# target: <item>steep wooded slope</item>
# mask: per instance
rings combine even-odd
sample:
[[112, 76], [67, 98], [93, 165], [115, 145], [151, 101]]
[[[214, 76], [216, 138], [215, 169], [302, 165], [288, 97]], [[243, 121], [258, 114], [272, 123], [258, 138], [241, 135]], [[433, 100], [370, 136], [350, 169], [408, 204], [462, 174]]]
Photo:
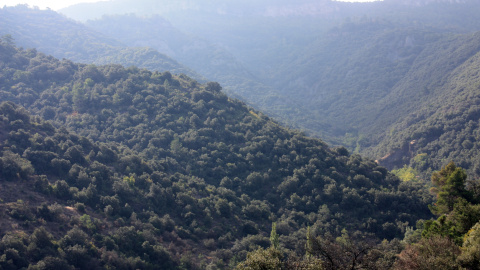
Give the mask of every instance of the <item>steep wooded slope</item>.
[[33, 117], [23, 108], [9, 102], [1, 102], [0, 107], [0, 125], [2, 129], [0, 144], [0, 195], [2, 199], [0, 206], [1, 211], [0, 232], [2, 237], [0, 241], [0, 251], [2, 255], [0, 262], [1, 269], [21, 269], [25, 267], [36, 269], [103, 269], [107, 268], [134, 269], [175, 269], [179, 261], [173, 249], [168, 250], [163, 241], [171, 241], [180, 247], [186, 244], [173, 233], [174, 221], [167, 215], [159, 217], [154, 211], [138, 211], [139, 203], [147, 210], [147, 205], [155, 201], [153, 197], [161, 195], [156, 192], [144, 194], [138, 192], [139, 182], [127, 177], [122, 179], [120, 167], [122, 155], [117, 148], [98, 143], [70, 133], [64, 129], [58, 130], [38, 117]]
[[[17, 174], [2, 175], [2, 181], [33, 181], [41, 178], [46, 188], [59, 204], [71, 207], [80, 202], [96, 213], [96, 218], [107, 224], [112, 227], [109, 231], [117, 246], [108, 244], [99, 238], [94, 240], [95, 246], [118, 252], [120, 257], [130, 261], [138, 255], [144, 264], [154, 263], [143, 255], [149, 247], [139, 243], [151, 234], [161, 238], [149, 244], [166, 249], [165, 263], [179, 264], [181, 256], [186, 253], [184, 261], [201, 265], [209, 260], [197, 258], [197, 254], [207, 254], [219, 263], [242, 257], [251, 244], [268, 245], [267, 236], [273, 221], [278, 222], [281, 244], [293, 249], [301, 250], [306, 226], [310, 224], [315, 235], [330, 231], [337, 235], [343, 228], [375, 234], [378, 238], [390, 238], [402, 235], [406, 227], [415, 223], [418, 218], [429, 216], [427, 205], [429, 198], [419, 186], [403, 183], [370, 160], [348, 153], [344, 148], [330, 149], [321, 141], [284, 128], [267, 117], [224, 95], [218, 83], [202, 85], [187, 77], [111, 65], [103, 66], [84, 65], [56, 59], [33, 50], [20, 50], [3, 40], [0, 47], [0, 57], [2, 61], [0, 99], [23, 105], [32, 112], [83, 137], [68, 135], [68, 131], [36, 131], [35, 127], [42, 124], [41, 120], [35, 120], [32, 129], [26, 117], [22, 120], [8, 115], [1, 119], [8, 128], [1, 135], [4, 164], [17, 163]], [[136, 242], [127, 247], [119, 242], [123, 236], [116, 236], [115, 232], [135, 235]], [[1, 106], [9, 112], [21, 110], [8, 103]], [[24, 228], [29, 233], [39, 224]], [[51, 142], [50, 136], [62, 137]], [[44, 255], [31, 260], [47, 259]], [[54, 237], [64, 237], [60, 232]], [[24, 163], [27, 170], [21, 170]]]
[[[474, 7], [475, 3], [468, 1], [456, 4], [431, 2], [420, 6], [410, 6], [405, 3], [388, 3], [370, 6], [386, 12], [395, 9], [405, 12], [406, 16], [394, 16], [388, 19], [366, 17], [347, 21], [335, 27], [335, 20], [323, 26], [311, 26], [301, 31], [294, 32], [313, 19], [303, 18], [290, 25], [290, 16], [267, 18], [263, 15], [256, 14], [247, 25], [240, 26], [241, 16], [230, 19], [218, 14], [212, 16], [212, 21], [219, 20], [224, 27], [213, 31], [218, 34], [225, 32], [227, 27], [233, 27], [232, 33], [250, 32], [258, 40], [250, 44], [251, 39], [238, 39], [229, 43], [223, 38], [220, 46], [182, 33], [160, 17], [140, 18], [133, 15], [105, 17], [101, 20], [90, 21], [88, 25], [106, 34], [114, 36], [131, 45], [144, 45], [149, 44], [181, 58], [229, 87], [226, 92], [240, 96], [277, 117], [312, 134], [320, 134], [330, 142], [344, 145], [350, 149], [380, 160], [390, 169], [408, 164], [415, 154], [406, 147], [413, 139], [406, 135], [400, 140], [393, 134], [407, 125], [401, 123], [405, 120], [413, 124], [411, 115], [421, 114], [433, 104], [444, 102], [437, 98], [447, 95], [451, 89], [446, 86], [452, 73], [479, 50], [479, 34], [454, 34], [450, 32], [466, 32], [475, 28], [475, 24], [468, 19], [462, 19], [467, 25], [463, 28], [456, 23], [459, 16]], [[244, 52], [235, 51], [234, 42], [240, 42], [245, 50], [249, 50], [258, 56], [265, 52], [265, 58], [258, 57], [245, 65], [250, 67], [266, 65], [271, 67], [256, 69], [255, 75], [263, 78], [273, 87], [267, 87], [261, 83], [239, 63], [235, 60], [234, 55], [246, 57]], [[443, 158], [460, 162], [472, 176], [477, 176], [470, 162], [463, 163], [473, 152], [465, 150], [461, 143], [454, 149], [447, 148], [444, 142], [440, 146]], [[448, 161], [430, 163], [421, 170], [438, 169]], [[454, 8], [448, 19], [434, 21], [449, 8]], [[406, 18], [422, 17], [422, 22], [409, 23]], [[125, 57], [116, 53], [109, 57], [121, 60]], [[266, 43], [276, 44], [280, 47], [266, 49]], [[315, 33], [311, 37], [305, 38], [308, 31]], [[302, 55], [297, 54], [299, 47], [303, 48]], [[148, 68], [153, 67], [156, 61], [152, 60]], [[205, 15], [195, 14], [197, 19]]]
[[[387, 156], [380, 161], [390, 167], [396, 166], [400, 167], [406, 164], [417, 168], [421, 173], [429, 168], [437, 170], [451, 161], [466, 169], [470, 176], [477, 178], [480, 174], [478, 160], [479, 151], [478, 144], [478, 125], [480, 116], [478, 112], [480, 88], [480, 83], [478, 75], [480, 62], [479, 58], [480, 46], [480, 32], [473, 35], [460, 36], [450, 40], [451, 46], [444, 46], [444, 51], [437, 49], [438, 54], [433, 56], [440, 62], [437, 69], [424, 69], [425, 73], [418, 73], [414, 75], [420, 77], [425, 74], [432, 73], [429, 77], [437, 79], [430, 81], [430, 85], [424, 85], [417, 83], [415, 87], [419, 90], [415, 98], [421, 101], [427, 94], [430, 98], [422, 102], [422, 106], [394, 125], [378, 146], [370, 148], [371, 154], [380, 157]], [[397, 96], [399, 100], [408, 93], [404, 93]], [[412, 88], [415, 80], [412, 80]], [[400, 103], [397, 108], [401, 107]]]
[[[451, 49], [452, 41], [458, 38], [455, 34], [480, 30], [478, 15], [473, 11], [479, 8], [478, 1], [392, 1], [370, 3], [343, 3], [332, 1], [301, 1], [294, 4], [285, 2], [239, 2], [220, 3], [216, 1], [209, 1], [200, 5], [181, 5], [185, 2], [161, 4], [162, 8], [145, 8], [152, 4], [148, 1], [139, 1], [134, 12], [139, 16], [160, 14], [170, 20], [174, 27], [201, 37], [210, 43], [225, 49], [265, 84], [271, 88], [255, 89], [259, 85], [249, 84], [246, 91], [237, 92], [243, 99], [285, 122], [337, 144], [345, 145], [350, 149], [360, 151], [364, 148], [378, 143], [378, 135], [390, 130], [389, 125], [404, 117], [413, 110], [421, 108], [430, 96], [418, 98], [418, 93], [425, 93], [426, 89], [435, 87], [431, 82], [437, 80], [461, 62], [445, 63], [446, 46]], [[103, 32], [125, 37], [134, 36], [136, 42], [150, 42], [137, 33], [148, 33], [154, 19], [139, 19], [117, 33], [110, 27], [123, 17], [117, 16], [90, 22], [91, 26]], [[80, 8], [97, 6], [103, 14], [123, 14], [130, 1], [115, 1], [108, 3], [79, 5], [63, 10], [68, 14], [81, 15]], [[155, 40], [164, 40], [168, 44], [169, 35], [160, 35]], [[419, 91], [416, 84], [427, 86]], [[425, 73], [423, 69], [429, 69], [435, 72]], [[411, 76], [418, 73], [423, 76], [415, 78]], [[399, 92], [403, 92], [403, 99], [398, 98]], [[210, 66], [214, 74], [216, 67]]]

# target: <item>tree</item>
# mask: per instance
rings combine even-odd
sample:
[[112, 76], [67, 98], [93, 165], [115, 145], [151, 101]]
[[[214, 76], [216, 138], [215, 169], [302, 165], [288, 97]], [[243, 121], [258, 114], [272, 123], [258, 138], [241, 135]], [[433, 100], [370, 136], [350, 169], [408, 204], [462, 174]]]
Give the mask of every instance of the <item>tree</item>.
[[462, 252], [458, 259], [462, 267], [469, 269], [480, 269], [480, 223], [478, 223], [471, 228], [469, 232], [465, 235], [465, 239], [461, 248]]
[[3, 151], [3, 157], [0, 157], [0, 176], [3, 176], [6, 180], [27, 179], [28, 176], [34, 173], [34, 169], [29, 160], [23, 158], [19, 155], [10, 151]]
[[67, 270], [72, 269], [74, 268], [66, 262], [63, 258], [49, 256], [38, 262], [36, 266], [31, 267], [31, 269], [37, 269], [41, 270], [52, 269], [63, 269]]
[[4, 44], [3, 43], [9, 46], [13, 46], [14, 44], [14, 39], [11, 34], [7, 34], [0, 37], [0, 44]]
[[436, 220], [429, 220], [425, 222], [421, 237], [430, 238], [434, 236], [438, 236], [447, 237], [459, 245], [463, 242], [464, 236], [480, 219], [480, 207], [471, 203], [473, 197], [473, 193], [465, 188], [465, 181], [467, 177], [463, 169], [455, 166], [452, 161], [448, 165], [432, 175], [432, 181], [437, 187], [432, 189], [437, 195], [437, 201], [435, 205], [431, 207], [432, 213], [441, 216]]
[[226, 199], [220, 199], [215, 203], [215, 207], [217, 211], [220, 215], [221, 216], [226, 218], [230, 217], [231, 211], [231, 207]]
[[453, 241], [446, 237], [438, 236], [434, 236], [430, 238], [422, 238], [419, 243], [407, 246], [399, 255], [393, 269], [403, 270], [424, 269], [429, 269], [433, 270], [440, 269], [459, 269], [460, 266], [457, 262], [457, 257], [460, 253], [460, 249]]
[[273, 247], [275, 249], [279, 249], [279, 236], [276, 230], [276, 225], [275, 221], [272, 225], [272, 231], [271, 229], [270, 239], [271, 247]]
[[324, 263], [324, 268], [333, 270], [336, 269], [364, 269], [363, 264], [365, 264], [365, 258], [369, 251], [375, 247], [375, 243], [369, 238], [363, 235], [356, 233], [351, 237], [345, 229], [342, 232], [342, 236], [335, 238], [329, 235], [326, 235], [322, 237], [308, 237], [307, 242], [307, 255], [312, 257], [321, 259]]
[[460, 198], [465, 198], [467, 201], [472, 199], [472, 194], [465, 187], [465, 183], [467, 176], [464, 170], [460, 167], [456, 167], [454, 163], [450, 162], [438, 172], [432, 173], [432, 182], [437, 187], [432, 188], [432, 192], [437, 195], [437, 201], [435, 205], [431, 207], [432, 212], [437, 215], [446, 214], [452, 211], [456, 202]]
[[254, 251], [248, 253], [245, 261], [237, 265], [236, 270], [275, 270], [284, 269], [283, 258], [282, 252], [272, 246], [267, 249], [260, 248]]
[[77, 226], [74, 227], [74, 228], [67, 232], [65, 236], [61, 239], [59, 243], [62, 248], [65, 248], [69, 246], [76, 246], [74, 245], [87, 246], [88, 244], [88, 235], [82, 230]]
[[215, 92], [220, 92], [222, 89], [221, 85], [217, 82], [208, 82], [206, 86], [205, 85], [205, 89], [208, 91]]
[[57, 254], [56, 247], [53, 241], [53, 237], [44, 227], [36, 228], [32, 234], [29, 239], [29, 244], [27, 248], [27, 252], [30, 258], [34, 260], [38, 260], [43, 258], [48, 255], [52, 255], [54, 256]]

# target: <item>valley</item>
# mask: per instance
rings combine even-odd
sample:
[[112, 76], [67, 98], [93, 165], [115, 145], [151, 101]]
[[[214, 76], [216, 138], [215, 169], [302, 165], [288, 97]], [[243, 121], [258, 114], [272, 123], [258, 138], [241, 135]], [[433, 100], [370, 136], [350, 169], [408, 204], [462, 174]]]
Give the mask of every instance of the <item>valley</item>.
[[56, 12], [22, 5], [0, 9], [0, 269], [425, 269], [424, 261], [452, 269], [476, 269], [480, 212], [479, 166], [480, 28], [477, 1], [424, 1], [390, 0], [368, 3], [300, 0], [294, 4], [288, 1], [206, 1], [202, 4], [186, 1], [119, 0], [75, 5]]

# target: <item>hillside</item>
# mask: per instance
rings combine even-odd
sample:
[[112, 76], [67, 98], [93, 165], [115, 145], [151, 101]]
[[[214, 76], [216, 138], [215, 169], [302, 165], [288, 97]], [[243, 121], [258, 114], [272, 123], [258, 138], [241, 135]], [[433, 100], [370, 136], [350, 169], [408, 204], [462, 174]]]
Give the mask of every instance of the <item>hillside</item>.
[[[21, 5], [14, 7], [6, 7], [2, 9], [3, 16], [0, 20], [0, 35], [10, 34], [18, 45], [26, 48], [33, 47], [44, 53], [51, 54], [58, 58], [64, 58], [83, 63], [106, 64], [120, 64], [126, 66], [135, 66], [160, 71], [169, 71], [173, 74], [185, 74], [200, 81], [205, 82], [206, 78], [221, 82], [229, 96], [235, 97], [244, 100], [247, 96], [249, 103], [259, 108], [263, 108], [267, 104], [280, 107], [285, 111], [295, 112], [294, 106], [288, 106], [288, 100], [275, 94], [272, 88], [264, 84], [227, 51], [223, 47], [211, 43], [205, 40], [182, 32], [175, 28], [167, 21], [158, 16], [150, 18], [138, 18], [132, 15], [109, 17], [106, 22], [90, 22], [87, 26], [71, 20], [53, 11], [33, 9]], [[269, 98], [263, 97], [268, 93]]]
[[[118, 158], [118, 149], [109, 147], [72, 134], [65, 130], [58, 130], [38, 117], [31, 117], [26, 110], [12, 103], [2, 102], [0, 106], [0, 114], [2, 131], [0, 146], [0, 193], [2, 200], [0, 204], [2, 218], [0, 224], [1, 239], [0, 248], [2, 255], [0, 262], [1, 269], [19, 269], [26, 267], [37, 269], [88, 269], [111, 268], [130, 269], [134, 268], [151, 269], [174, 269], [178, 261], [164, 246], [162, 238], [173, 243], [182, 242], [172, 231], [173, 221], [166, 215], [160, 217], [151, 211], [141, 212], [137, 210], [137, 204], [145, 199], [136, 190], [127, 177], [122, 179], [117, 174]], [[140, 222], [146, 219], [152, 223]], [[121, 193], [128, 198], [117, 195]], [[148, 200], [156, 194], [152, 193]], [[134, 214], [136, 209], [139, 215]]]
[[[368, 20], [332, 30], [330, 38], [322, 41], [317, 47], [322, 48], [321, 53], [314, 55], [307, 55], [297, 61], [298, 70], [290, 73], [278, 82], [278, 86], [289, 84], [296, 89], [285, 93], [298, 102], [304, 98], [304, 109], [312, 108], [317, 113], [326, 115], [315, 122], [315, 114], [310, 115], [309, 123], [323, 123], [330, 128], [327, 135], [338, 137], [347, 135], [345, 141], [337, 141], [365, 154], [364, 147], [373, 147], [390, 133], [392, 124], [400, 121], [433, 103], [438, 101], [438, 96], [450, 90], [442, 87], [450, 73], [479, 51], [480, 40], [478, 34], [444, 34], [433, 31], [399, 28], [384, 21], [377, 22]], [[356, 140], [351, 141], [347, 140], [350, 133]], [[303, 72], [308, 69], [312, 72]]]
[[110, 37], [106, 36], [51, 10], [44, 10], [32, 9], [24, 5], [20, 5], [13, 7], [4, 7], [0, 9], [0, 36], [11, 35], [17, 44], [26, 48], [35, 48], [42, 52], [52, 55], [60, 59], [64, 58], [83, 63], [106, 64], [121, 64], [127, 66], [137, 66], [151, 70], [168, 71], [179, 74], [183, 73], [201, 80], [203, 77], [169, 57], [145, 45], [137, 47], [129, 47]]
[[[478, 123], [480, 115], [478, 114], [479, 98], [478, 100], [480, 82], [478, 76], [480, 61], [480, 32], [472, 35], [459, 36], [451, 40], [450, 47], [445, 47], [445, 52], [436, 48], [439, 54], [433, 56], [443, 64], [435, 65], [444, 69], [442, 70], [437, 69], [425, 73], [436, 72], [428, 77], [438, 79], [430, 81], [431, 86], [417, 84], [416, 88], [431, 92], [428, 101], [421, 103], [429, 105], [418, 109], [391, 127], [390, 133], [376, 146], [370, 148], [371, 154], [380, 157], [387, 156], [379, 161], [389, 167], [401, 167], [405, 164], [417, 169], [420, 174], [429, 168], [435, 169], [446, 165], [449, 161], [453, 161], [460, 166], [467, 169], [468, 174], [477, 178], [480, 172], [477, 158], [479, 154], [478, 143]], [[420, 77], [425, 74], [419, 72], [412, 76]], [[417, 99], [421, 100], [425, 94], [418, 94]], [[397, 99], [401, 99], [403, 95], [399, 95]], [[433, 61], [428, 61], [429, 65]], [[450, 57], [446, 57], [447, 53]]]
[[[368, 155], [376, 159], [381, 158], [375, 150], [369, 150], [386, 138], [396, 122], [401, 121], [410, 114], [429, 106], [439, 93], [443, 78], [475, 52], [475, 45], [468, 34], [480, 30], [478, 22], [478, 1], [385, 1], [370, 3], [347, 3], [331, 1], [311, 1], [305, 0], [294, 4], [276, 1], [220, 3], [216, 1], [208, 1], [200, 5], [187, 5], [183, 2], [162, 3], [161, 8], [150, 8], [149, 1], [136, 1], [135, 13], [137, 17], [116, 15], [125, 13], [130, 1], [114, 1], [107, 3], [77, 5], [63, 10], [64, 14], [78, 18], [84, 15], [82, 8], [98, 7], [98, 13], [111, 15], [86, 23], [91, 27], [126, 42], [133, 42], [158, 46], [169, 44], [169, 48], [181, 46], [178, 37], [154, 28], [158, 14], [169, 21], [169, 25], [193, 37], [200, 37], [214, 47], [219, 47], [228, 52], [228, 57], [222, 56], [216, 62], [240, 63], [243, 68], [241, 72], [252, 74], [267, 88], [251, 83], [242, 88], [241, 80], [235, 84], [241, 88], [232, 87], [225, 78], [215, 77], [222, 85], [226, 85], [230, 94], [238, 94], [243, 100], [261, 109], [278, 120], [322, 138], [335, 145], [343, 145], [352, 151]], [[234, 70], [210, 64], [206, 61], [194, 62], [200, 58], [187, 56], [192, 65], [206, 65], [212, 75], [227, 69], [231, 75]], [[466, 42], [471, 47], [462, 46]]]
[[[105, 16], [98, 20], [85, 22], [88, 27], [131, 46], [149, 46], [183, 63], [210, 80], [218, 81], [229, 95], [242, 99], [248, 98], [249, 104], [262, 109], [269, 104], [287, 103], [288, 101], [279, 97], [271, 87], [265, 84], [252, 72], [244, 67], [243, 63], [226, 48], [220, 44], [214, 44], [200, 36], [185, 33], [172, 26], [170, 22], [157, 15], [149, 17], [139, 17], [133, 14], [119, 15]], [[293, 113], [294, 109], [286, 109]]]
[[[431, 217], [427, 205], [431, 200], [420, 185], [402, 182], [372, 161], [349, 153], [343, 148], [329, 148], [321, 141], [282, 127], [264, 115], [224, 95], [218, 83], [200, 84], [188, 77], [114, 65], [97, 66], [74, 63], [68, 60], [59, 60], [30, 49], [15, 48], [9, 39], [3, 37], [0, 47], [0, 58], [3, 64], [0, 73], [0, 100], [9, 102], [1, 104], [2, 126], [1, 140], [3, 209], [1, 251], [10, 256], [20, 256], [24, 260], [12, 261], [16, 265], [58, 263], [89, 269], [93, 265], [127, 265], [131, 268], [147, 268], [161, 263], [168, 267], [178, 265], [203, 268], [210, 263], [225, 266], [243, 259], [248, 250], [258, 245], [266, 247], [272, 222], [277, 222], [281, 245], [300, 253], [304, 245], [307, 226], [317, 235], [328, 233], [339, 235], [345, 229], [352, 232], [359, 231], [375, 239], [402, 237], [405, 230], [419, 219]], [[36, 115], [31, 117], [19, 105]]]
[[[88, 28], [75, 23], [87, 33], [96, 33], [96, 40], [104, 39], [102, 44], [110, 44], [114, 39], [130, 46], [150, 46], [198, 70], [205, 77], [219, 81], [229, 96], [238, 97], [282, 122], [318, 136], [335, 145], [344, 145], [347, 149], [379, 160], [390, 169], [401, 168], [406, 164], [415, 167], [410, 161], [416, 155], [401, 150], [412, 140], [408, 134], [402, 139], [392, 135], [406, 125], [401, 122], [413, 115], [420, 114], [432, 104], [444, 102], [436, 99], [450, 91], [445, 85], [451, 73], [477, 52], [479, 44], [478, 35], [466, 33], [476, 28], [474, 21], [457, 18], [476, 4], [468, 1], [457, 4], [433, 2], [418, 6], [412, 6], [405, 2], [370, 3], [371, 11], [358, 9], [366, 14], [388, 12], [397, 9], [410, 15], [382, 18], [367, 17], [346, 19], [341, 23], [339, 18], [322, 24], [331, 14], [300, 16], [292, 14], [279, 16], [251, 15], [247, 24], [242, 16], [229, 17], [219, 14], [210, 14], [210, 26], [198, 24], [197, 28], [203, 27], [202, 38], [182, 32], [170, 22], [157, 15], [150, 17], [127, 15], [106, 16], [101, 19], [87, 22]], [[36, 33], [46, 32], [49, 27], [42, 26], [45, 18], [57, 23], [67, 25], [68, 20], [51, 11], [28, 10], [22, 7], [6, 9], [15, 16], [18, 32], [27, 37], [34, 28]], [[124, 49], [107, 52], [108, 56], [97, 58], [94, 63], [138, 63], [151, 70], [157, 70], [158, 63], [165, 63], [156, 51], [146, 48], [121, 47]], [[473, 178], [478, 175], [471, 162], [462, 162], [470, 156], [462, 148], [452, 151], [444, 148], [441, 155], [429, 150], [429, 155], [443, 156], [442, 160], [417, 168], [423, 180], [428, 180], [430, 170], [438, 170], [450, 160], [460, 163]], [[87, 62], [95, 60], [86, 56], [95, 55], [95, 51], [86, 51], [82, 54], [83, 47], [77, 46], [68, 50], [62, 47], [54, 47], [65, 56], [77, 56]], [[192, 20], [204, 18], [201, 12], [175, 10], [176, 14], [191, 15]], [[48, 48], [48, 41], [37, 34], [36, 44]], [[444, 20], [433, 20], [447, 10], [455, 10]], [[348, 4], [341, 8], [344, 13], [353, 12]], [[175, 64], [164, 64], [162, 68], [175, 70]], [[63, 39], [68, 40], [74, 37], [63, 34]], [[423, 23], [413, 20], [415, 16], [422, 19]], [[464, 26], [454, 24], [459, 21], [465, 22]], [[215, 35], [222, 36], [222, 40], [215, 40]], [[186, 29], [178, 18], [176, 23]], [[251, 37], [240, 38], [248, 32]], [[413, 23], [404, 18], [411, 18]]]

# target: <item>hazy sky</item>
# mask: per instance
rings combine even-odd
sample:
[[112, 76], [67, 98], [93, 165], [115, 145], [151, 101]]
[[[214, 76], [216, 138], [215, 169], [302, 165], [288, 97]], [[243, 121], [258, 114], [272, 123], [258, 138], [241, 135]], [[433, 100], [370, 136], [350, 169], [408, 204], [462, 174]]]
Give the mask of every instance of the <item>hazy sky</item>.
[[[9, 6], [14, 6], [18, 4], [27, 4], [32, 7], [36, 6], [42, 9], [49, 7], [53, 10], [57, 10], [74, 4], [81, 3], [90, 2], [109, 1], [107, 0], [0, 0], [0, 8], [4, 6], [4, 5]], [[376, 0], [337, 0], [337, 1], [360, 2], [370, 2]]]

